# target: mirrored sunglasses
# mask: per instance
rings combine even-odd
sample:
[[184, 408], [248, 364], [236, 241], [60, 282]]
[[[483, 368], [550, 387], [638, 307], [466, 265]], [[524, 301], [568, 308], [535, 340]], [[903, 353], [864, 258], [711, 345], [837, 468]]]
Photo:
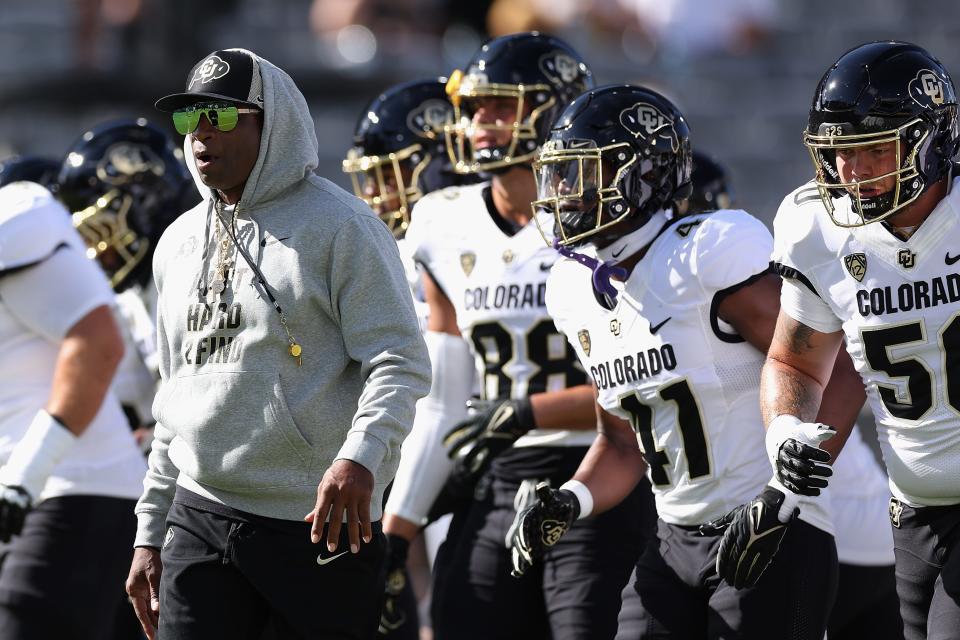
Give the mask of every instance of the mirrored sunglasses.
[[221, 132], [229, 132], [235, 128], [239, 119], [239, 114], [248, 114], [259, 113], [260, 109], [242, 108], [226, 103], [199, 103], [174, 111], [172, 115], [176, 131], [182, 135], [186, 135], [195, 131], [199, 124], [201, 116], [205, 115], [210, 123]]

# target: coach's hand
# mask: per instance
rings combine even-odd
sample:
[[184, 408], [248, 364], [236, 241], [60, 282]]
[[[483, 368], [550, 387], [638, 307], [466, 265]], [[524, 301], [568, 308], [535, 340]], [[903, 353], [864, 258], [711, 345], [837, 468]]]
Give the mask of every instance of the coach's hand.
[[374, 486], [374, 478], [372, 473], [362, 465], [347, 459], [337, 459], [325, 473], [318, 487], [316, 507], [303, 518], [312, 523], [311, 532], [311, 541], [316, 544], [320, 541], [324, 524], [329, 513], [329, 522], [327, 540], [328, 550], [332, 552], [337, 549], [342, 522], [345, 514], [351, 553], [358, 553], [361, 536], [365, 543], [370, 543], [373, 537], [370, 515], [370, 504]]
[[137, 547], [134, 552], [131, 568], [125, 586], [128, 597], [145, 634], [149, 640], [154, 640], [158, 626], [159, 614], [159, 593], [162, 564], [159, 550], [152, 547]]
[[750, 502], [734, 509], [721, 518], [700, 526], [701, 535], [710, 536], [723, 534], [716, 559], [716, 570], [719, 576], [737, 589], [754, 586], [776, 555], [789, 526], [799, 514], [799, 509], [785, 504], [786, 494], [768, 485], [759, 495]]

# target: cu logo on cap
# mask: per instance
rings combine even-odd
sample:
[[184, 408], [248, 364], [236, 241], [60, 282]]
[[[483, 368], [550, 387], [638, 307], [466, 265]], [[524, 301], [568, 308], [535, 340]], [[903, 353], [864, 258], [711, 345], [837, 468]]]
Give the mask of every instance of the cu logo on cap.
[[218, 56], [214, 55], [208, 58], [198, 67], [190, 84], [187, 90], [192, 90], [194, 85], [199, 81], [202, 84], [206, 84], [214, 80], [224, 77], [230, 70], [230, 65]]

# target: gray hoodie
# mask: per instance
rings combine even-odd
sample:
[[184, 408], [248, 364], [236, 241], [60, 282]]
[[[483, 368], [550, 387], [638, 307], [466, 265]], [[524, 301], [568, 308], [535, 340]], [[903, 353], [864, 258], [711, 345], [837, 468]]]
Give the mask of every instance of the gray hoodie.
[[[316, 174], [318, 143], [305, 100], [288, 74], [259, 57], [265, 112], [259, 156], [245, 186], [237, 211], [237, 238], [267, 280], [263, 286], [231, 244], [228, 252], [235, 265], [223, 295], [210, 299], [200, 291], [213, 281], [218, 257], [212, 208], [215, 198], [199, 178], [188, 146], [188, 164], [206, 200], [176, 220], [162, 236], [154, 256], [154, 275], [159, 292], [158, 343], [162, 384], [152, 409], [157, 423], [143, 494], [137, 506], [138, 530], [135, 545], [161, 546], [166, 518], [177, 483], [247, 513], [298, 521], [314, 507], [321, 476], [336, 458], [352, 459], [370, 470], [376, 478], [370, 517], [380, 519], [383, 490], [395, 474], [402, 441], [411, 427], [416, 401], [430, 390], [430, 366], [396, 244], [385, 225], [359, 200]], [[290, 355], [288, 338], [264, 285], [282, 308], [290, 331], [302, 349], [302, 366]]]

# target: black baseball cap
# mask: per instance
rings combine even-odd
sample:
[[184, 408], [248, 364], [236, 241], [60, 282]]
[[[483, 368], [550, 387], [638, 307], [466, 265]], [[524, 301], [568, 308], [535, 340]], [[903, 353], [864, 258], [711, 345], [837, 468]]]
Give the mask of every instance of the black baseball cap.
[[159, 111], [170, 112], [199, 102], [224, 101], [264, 109], [261, 73], [258, 61], [252, 53], [243, 49], [228, 49], [211, 52], [195, 65], [187, 77], [185, 92], [168, 95], [158, 100], [154, 105]]

